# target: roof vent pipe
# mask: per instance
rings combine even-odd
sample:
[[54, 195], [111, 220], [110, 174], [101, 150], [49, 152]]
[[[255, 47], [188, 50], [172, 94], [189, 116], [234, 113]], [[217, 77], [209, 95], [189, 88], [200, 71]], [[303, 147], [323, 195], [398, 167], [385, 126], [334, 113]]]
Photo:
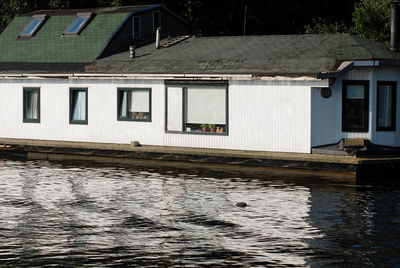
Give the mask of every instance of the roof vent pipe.
[[393, 51], [399, 51], [399, 39], [400, 17], [399, 19], [400, 11], [400, 2], [398, 1], [393, 1], [392, 3], [391, 16], [391, 25], [390, 44], [390, 50]]
[[157, 27], [156, 32], [156, 49], [159, 49], [160, 47], [160, 32], [161, 28], [159, 27]]
[[129, 52], [130, 58], [134, 58], [135, 56], [135, 47], [133, 46], [129, 46]]

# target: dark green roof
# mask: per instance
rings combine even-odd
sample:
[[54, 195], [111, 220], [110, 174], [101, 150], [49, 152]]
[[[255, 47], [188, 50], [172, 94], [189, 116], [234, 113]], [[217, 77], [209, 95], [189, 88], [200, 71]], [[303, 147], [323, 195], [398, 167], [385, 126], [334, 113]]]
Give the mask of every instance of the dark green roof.
[[130, 13], [115, 13], [113, 14], [98, 14], [78, 36], [62, 36], [63, 33], [75, 18], [75, 15], [64, 15], [52, 16], [46, 21], [41, 29], [31, 39], [19, 39], [18, 36], [31, 19], [29, 16], [20, 16], [16, 17], [0, 36], [0, 62], [53, 63], [68, 62], [72, 63], [85, 62], [91, 62], [97, 57], [105, 46], [112, 35]]
[[357, 60], [379, 60], [400, 61], [400, 53], [389, 51], [386, 45], [346, 34], [324, 35], [307, 34], [305, 35], [284, 35], [221, 37], [193, 37], [172, 46], [156, 49], [154, 44], [137, 48], [135, 59], [130, 59], [128, 52], [122, 53], [106, 58], [98, 60], [87, 72], [102, 73], [133, 73], [144, 74], [148, 73], [159, 74], [242, 74], [265, 75], [317, 75], [318, 73], [335, 71], [341, 62]]

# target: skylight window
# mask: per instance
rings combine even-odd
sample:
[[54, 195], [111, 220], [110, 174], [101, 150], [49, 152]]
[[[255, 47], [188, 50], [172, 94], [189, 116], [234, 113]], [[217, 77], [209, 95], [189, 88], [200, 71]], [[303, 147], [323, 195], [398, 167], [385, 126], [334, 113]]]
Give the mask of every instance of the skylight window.
[[35, 35], [36, 33], [44, 23], [48, 16], [46, 15], [34, 15], [31, 20], [21, 33], [19, 36], [20, 37], [31, 37]]
[[78, 13], [76, 18], [75, 19], [67, 28], [63, 34], [64, 35], [78, 35], [87, 25], [92, 17], [92, 13]]

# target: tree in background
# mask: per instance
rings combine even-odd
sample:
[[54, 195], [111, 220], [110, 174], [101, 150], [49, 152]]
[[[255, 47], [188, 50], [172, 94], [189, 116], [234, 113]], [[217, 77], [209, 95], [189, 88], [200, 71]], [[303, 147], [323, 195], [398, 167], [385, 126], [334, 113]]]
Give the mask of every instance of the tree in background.
[[195, 34], [204, 36], [227, 35], [242, 35], [244, 31], [244, 20], [246, 19], [246, 35], [279, 34], [319, 33], [336, 33], [343, 32], [352, 33], [375, 41], [387, 42], [389, 38], [390, 0], [263, 0], [123, 0], [51, 0], [47, 1], [39, 0], [0, 0], [0, 33], [17, 13], [22, 13], [40, 9], [55, 9], [134, 5], [145, 4], [162, 4], [180, 16], [186, 18], [190, 23], [190, 31]]
[[388, 44], [390, 36], [390, 26], [391, 4], [392, 0], [362, 0], [356, 4], [352, 16], [352, 24], [342, 21], [330, 23], [323, 19], [314, 20], [312, 24], [305, 26], [305, 33], [349, 33], [368, 39], [381, 42]]
[[364, 0], [356, 4], [355, 9], [353, 13], [353, 22], [354, 24], [353, 31], [356, 35], [372, 40], [388, 43], [390, 36], [390, 26], [391, 4], [392, 0]]

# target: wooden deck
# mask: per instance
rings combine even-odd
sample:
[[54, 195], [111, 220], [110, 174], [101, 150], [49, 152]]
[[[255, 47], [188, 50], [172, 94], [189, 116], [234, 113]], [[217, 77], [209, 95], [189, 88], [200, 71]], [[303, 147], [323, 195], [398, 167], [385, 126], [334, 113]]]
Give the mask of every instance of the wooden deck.
[[149, 166], [168, 166], [180, 168], [200, 168], [224, 170], [234, 170], [239, 172], [274, 173], [288, 173], [305, 176], [311, 172], [313, 176], [332, 177], [349, 181], [361, 180], [367, 177], [396, 177], [399, 171], [400, 163], [400, 156], [383, 156], [365, 157], [293, 153], [271, 152], [213, 149], [177, 147], [149, 146], [149, 145], [135, 146], [128, 144], [90, 143], [41, 140], [35, 140], [0, 138], [0, 152], [5, 157], [21, 157], [29, 159], [44, 159], [62, 161], [88, 161], [113, 164]]

